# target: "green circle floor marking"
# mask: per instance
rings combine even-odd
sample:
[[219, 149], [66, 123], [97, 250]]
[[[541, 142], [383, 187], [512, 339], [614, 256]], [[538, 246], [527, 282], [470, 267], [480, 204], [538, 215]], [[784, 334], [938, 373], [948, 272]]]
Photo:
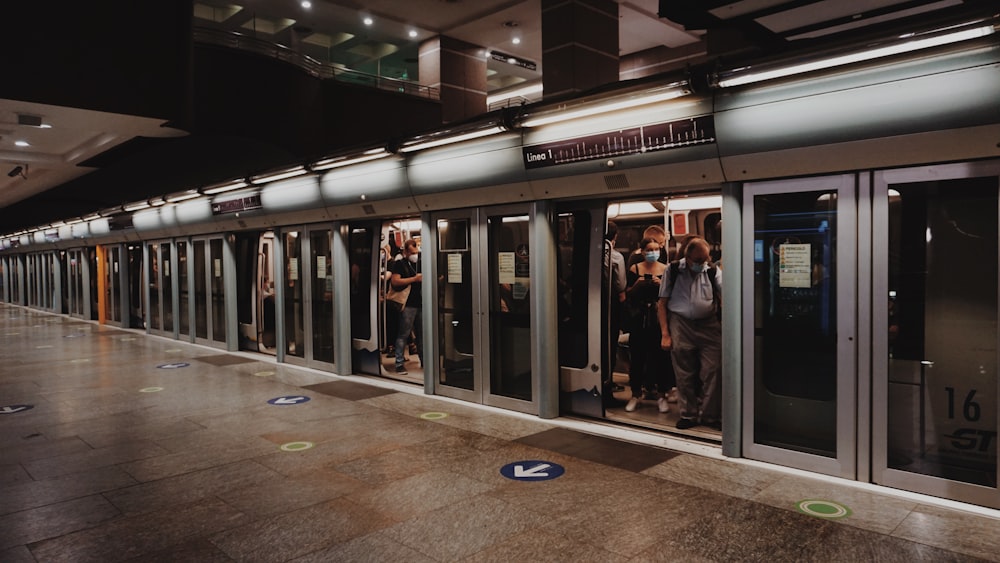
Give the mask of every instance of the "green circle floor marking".
[[70, 359], [70, 363], [77, 364], [90, 362], [90, 358], [79, 358], [71, 360]]
[[275, 371], [266, 370], [264, 371], [260, 371], [253, 373], [254, 376], [259, 377], [266, 377], [270, 376], [275, 375]]
[[146, 388], [140, 389], [139, 392], [146, 393], [151, 393], [158, 392], [164, 390], [164, 388], [162, 387], [148, 387]]
[[133, 341], [137, 339], [133, 337], [132, 337], [123, 337], [118, 340], [123, 341]]
[[179, 353], [183, 352], [183, 350], [174, 348], [175, 349], [168, 349], [164, 351], [167, 353]]
[[420, 415], [420, 418], [427, 420], [437, 420], [445, 418], [450, 415], [448, 413], [438, 412], [428, 412]]
[[293, 452], [305, 450], [314, 447], [314, 445], [312, 442], [304, 441], [299, 441], [295, 442], [291, 442], [281, 445], [280, 448], [283, 451], [289, 452]]
[[38, 345], [34, 348], [39, 349], [50, 349], [54, 347], [51, 345]]
[[827, 500], [817, 499], [807, 499], [797, 502], [796, 506], [799, 511], [808, 515], [828, 519], [837, 519], [847, 517], [852, 514], [851, 510], [845, 506], [838, 503]]

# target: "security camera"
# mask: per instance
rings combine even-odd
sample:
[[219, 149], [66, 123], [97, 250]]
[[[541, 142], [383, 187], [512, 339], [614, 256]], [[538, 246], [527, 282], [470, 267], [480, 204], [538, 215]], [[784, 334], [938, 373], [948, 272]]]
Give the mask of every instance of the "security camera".
[[9, 171], [7, 175], [12, 178], [21, 175], [23, 168], [22, 166], [18, 165]]

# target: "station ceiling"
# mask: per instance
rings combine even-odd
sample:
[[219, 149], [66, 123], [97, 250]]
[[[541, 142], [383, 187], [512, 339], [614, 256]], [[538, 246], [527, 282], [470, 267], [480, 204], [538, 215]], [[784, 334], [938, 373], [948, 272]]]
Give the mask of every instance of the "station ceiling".
[[[42, 224], [204, 183], [206, 170], [217, 177], [250, 158], [258, 164], [272, 162], [276, 166], [294, 160], [294, 156], [241, 139], [229, 139], [228, 148], [220, 148], [219, 139], [196, 138], [153, 119], [0, 99], [0, 229], [2, 233]], [[308, 8], [301, 0], [195, 0], [193, 25], [228, 31], [291, 46], [326, 63], [373, 74], [412, 80], [417, 74], [417, 49], [421, 41], [441, 34], [537, 63], [535, 71], [488, 58], [488, 87], [491, 94], [542, 82], [541, 0], [371, 0], [361, 3], [344, 0], [312, 0]], [[712, 30], [727, 30], [738, 37], [743, 47], [762, 52], [789, 50], [802, 43], [847, 35], [907, 18], [928, 23], [956, 10], [991, 5], [981, 0], [619, 0], [620, 55], [624, 56], [656, 48], [682, 51], [685, 59], [706, 55], [705, 36]], [[207, 158], [213, 162], [187, 171], [175, 163]]]

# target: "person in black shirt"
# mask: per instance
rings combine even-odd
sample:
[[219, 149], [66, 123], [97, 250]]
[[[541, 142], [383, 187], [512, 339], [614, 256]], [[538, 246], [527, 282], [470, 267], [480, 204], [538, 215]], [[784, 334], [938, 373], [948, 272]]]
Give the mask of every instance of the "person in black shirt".
[[411, 239], [404, 243], [402, 259], [395, 261], [392, 266], [392, 276], [390, 282], [397, 291], [402, 290], [409, 286], [409, 294], [405, 305], [399, 315], [396, 339], [394, 347], [395, 355], [395, 370], [397, 374], [404, 375], [408, 373], [405, 367], [405, 352], [411, 331], [415, 334], [417, 353], [421, 358], [422, 366], [422, 335], [421, 310], [422, 306], [421, 291], [422, 274], [420, 273], [419, 250], [417, 242]]

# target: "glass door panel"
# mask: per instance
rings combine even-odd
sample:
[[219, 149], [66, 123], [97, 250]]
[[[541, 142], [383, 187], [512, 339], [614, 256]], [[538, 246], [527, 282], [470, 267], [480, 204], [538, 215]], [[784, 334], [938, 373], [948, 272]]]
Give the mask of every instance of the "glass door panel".
[[192, 242], [194, 250], [194, 284], [195, 306], [195, 336], [199, 339], [208, 339], [208, 295], [207, 291], [208, 283], [207, 255], [204, 240], [197, 240]]
[[190, 299], [190, 295], [188, 285], [189, 281], [187, 256], [188, 248], [188, 243], [180, 240], [177, 244], [177, 268], [178, 288], [179, 334], [181, 339], [186, 339], [190, 337], [190, 315], [189, 311]]
[[438, 345], [440, 359], [438, 384], [470, 391], [475, 391], [474, 373], [476, 330], [473, 321], [473, 286], [471, 242], [471, 218], [457, 218], [453, 219], [438, 219], [437, 224], [438, 244], [437, 269], [440, 274], [437, 281], [438, 307], [437, 315]]
[[846, 477], [854, 477], [854, 406], [855, 356], [852, 333], [855, 320], [854, 177], [845, 176], [748, 185], [745, 202], [744, 259], [744, 329], [745, 403], [744, 440], [749, 457]]
[[311, 264], [313, 268], [311, 300], [312, 359], [319, 362], [334, 364], [333, 289], [332, 250], [331, 230], [326, 229], [309, 231]]
[[212, 321], [212, 340], [218, 343], [225, 343], [227, 339], [226, 306], [225, 299], [225, 282], [224, 273], [223, 242], [222, 238], [210, 239], [210, 255], [211, 293], [210, 297]]
[[533, 345], [530, 294], [531, 257], [530, 246], [532, 224], [525, 205], [443, 213], [434, 217], [436, 282], [435, 323], [439, 364], [435, 392], [453, 397], [536, 414], [538, 406], [532, 369]]
[[151, 330], [158, 331], [162, 330], [160, 305], [159, 252], [159, 244], [154, 243], [147, 246], [148, 254], [148, 268], [147, 273], [149, 313], [149, 327]]
[[388, 250], [380, 247], [377, 254], [375, 249], [377, 226], [373, 224], [347, 224], [348, 240], [348, 251], [351, 268], [350, 280], [351, 306], [352, 367], [355, 372], [376, 375], [381, 375], [381, 358], [380, 341], [385, 343], [385, 305], [384, 300], [386, 267]]
[[284, 283], [285, 350], [286, 355], [305, 359], [305, 327], [303, 302], [304, 298], [303, 287], [300, 264], [301, 256], [301, 244], [299, 231], [287, 231], [283, 233], [285, 270]]
[[161, 244], [161, 294], [163, 326], [164, 332], [173, 333], [174, 329], [173, 298], [173, 266], [171, 254], [171, 243], [167, 242]]
[[997, 449], [998, 421], [998, 294], [998, 219], [1000, 208], [1000, 164], [938, 166], [932, 172], [921, 169], [883, 172], [875, 176], [876, 240], [888, 240], [886, 245], [875, 245], [877, 261], [883, 259], [885, 267], [874, 285], [874, 375], [874, 477], [876, 482], [999, 509]]
[[531, 316], [529, 296], [530, 282], [529, 242], [528, 237], [529, 217], [525, 215], [493, 216], [488, 217], [489, 240], [490, 334], [490, 394], [530, 401], [532, 397], [531, 354]]

